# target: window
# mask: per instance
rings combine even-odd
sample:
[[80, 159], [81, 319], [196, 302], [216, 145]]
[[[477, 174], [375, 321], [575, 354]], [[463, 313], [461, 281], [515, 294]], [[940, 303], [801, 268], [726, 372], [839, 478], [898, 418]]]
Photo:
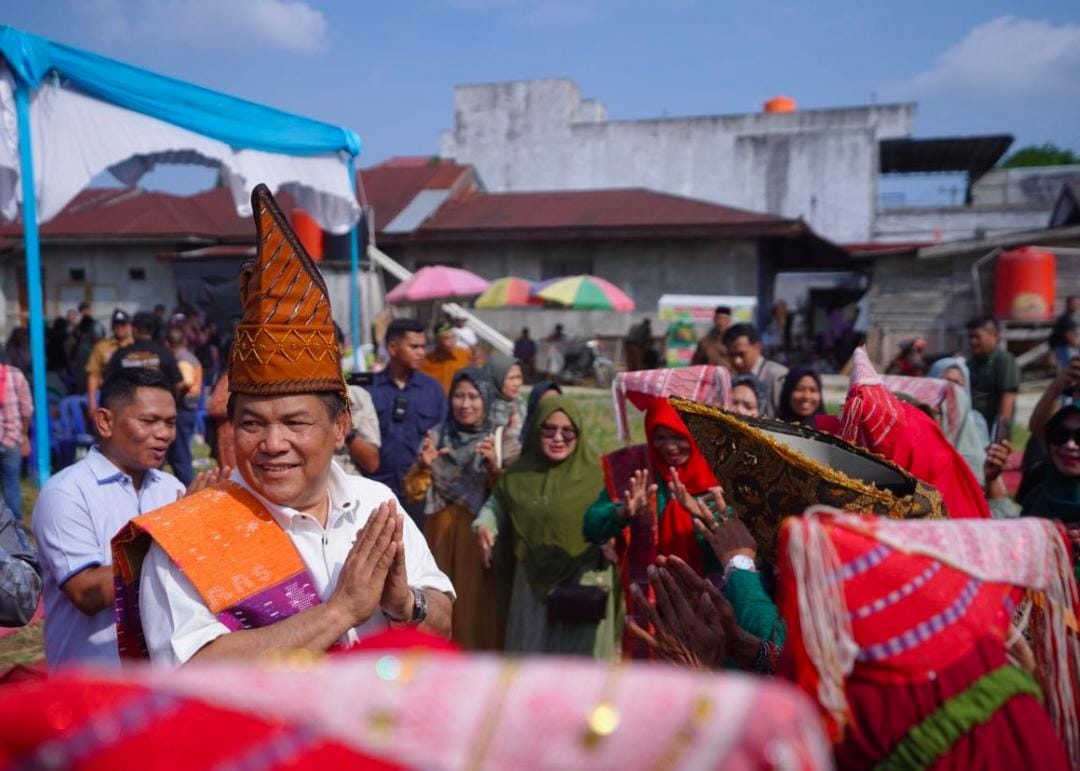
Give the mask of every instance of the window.
[[139, 267], [129, 268], [129, 278], [133, 281], [146, 281], [146, 272], [145, 268]]
[[86, 279], [86, 272], [84, 268], [71, 268], [69, 271], [69, 277], [72, 282], [84, 282]]

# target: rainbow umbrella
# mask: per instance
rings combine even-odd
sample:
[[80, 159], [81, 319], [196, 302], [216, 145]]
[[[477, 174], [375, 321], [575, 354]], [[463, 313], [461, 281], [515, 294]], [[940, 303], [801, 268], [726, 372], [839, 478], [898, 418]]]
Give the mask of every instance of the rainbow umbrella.
[[620, 289], [604, 279], [588, 275], [578, 275], [555, 280], [536, 292], [536, 296], [546, 301], [556, 303], [572, 309], [586, 310], [634, 311], [635, 307], [633, 300]]
[[468, 297], [478, 295], [488, 288], [489, 282], [482, 278], [466, 270], [439, 265], [422, 267], [414, 275], [397, 286], [386, 295], [386, 301], [392, 304], [421, 302], [459, 297]]
[[534, 305], [540, 305], [543, 301], [533, 296], [534, 286], [528, 280], [512, 276], [496, 279], [475, 301], [474, 307], [484, 309], [493, 309]]

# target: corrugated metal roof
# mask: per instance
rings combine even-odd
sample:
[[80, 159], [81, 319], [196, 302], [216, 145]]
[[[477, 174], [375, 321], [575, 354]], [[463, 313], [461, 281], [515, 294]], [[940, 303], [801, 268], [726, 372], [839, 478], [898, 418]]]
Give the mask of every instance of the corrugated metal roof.
[[413, 199], [396, 217], [383, 228], [382, 232], [387, 234], [398, 233], [409, 233], [414, 231], [443, 205], [450, 195], [451, 190], [422, 190]]
[[381, 232], [409, 206], [420, 192], [426, 190], [451, 190], [460, 185], [476, 187], [471, 167], [446, 160], [407, 157], [391, 159], [379, 165], [359, 171], [368, 204], [374, 208], [376, 232]]
[[967, 172], [972, 182], [993, 168], [1014, 141], [1012, 135], [987, 135], [982, 136], [906, 139], [891, 139], [880, 142], [880, 173], [900, 173]]

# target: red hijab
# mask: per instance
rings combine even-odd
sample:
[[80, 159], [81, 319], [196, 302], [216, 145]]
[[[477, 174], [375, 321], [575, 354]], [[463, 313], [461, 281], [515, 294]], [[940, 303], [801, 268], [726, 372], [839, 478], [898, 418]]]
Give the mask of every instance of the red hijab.
[[[690, 456], [685, 465], [677, 469], [678, 476], [690, 494], [695, 495], [705, 494], [719, 483], [686, 426], [676, 411], [665, 398], [654, 400], [646, 412], [645, 421], [649, 462], [656, 476], [656, 484], [667, 487], [672, 478], [671, 468], [653, 445], [653, 439], [656, 429], [663, 426], [685, 438], [690, 442]], [[669, 495], [667, 505], [658, 518], [657, 554], [677, 555], [701, 573], [703, 565], [701, 548], [696, 540], [692, 514], [678, 502], [674, 496]]]

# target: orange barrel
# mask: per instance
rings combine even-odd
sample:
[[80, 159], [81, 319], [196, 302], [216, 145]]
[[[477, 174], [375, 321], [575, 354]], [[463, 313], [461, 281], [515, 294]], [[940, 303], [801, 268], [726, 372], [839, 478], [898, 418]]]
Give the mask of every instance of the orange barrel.
[[1029, 247], [1023, 247], [1001, 254], [997, 261], [995, 276], [995, 315], [998, 319], [1020, 321], [1038, 321], [1052, 318], [1054, 313], [1056, 278], [1056, 261], [1053, 253]]
[[308, 253], [316, 261], [322, 261], [324, 254], [324, 234], [317, 222], [302, 209], [297, 208], [292, 211], [290, 219], [294, 231]]
[[781, 113], [794, 112], [796, 109], [796, 101], [790, 97], [779, 95], [766, 101], [764, 105], [764, 112], [769, 113]]

